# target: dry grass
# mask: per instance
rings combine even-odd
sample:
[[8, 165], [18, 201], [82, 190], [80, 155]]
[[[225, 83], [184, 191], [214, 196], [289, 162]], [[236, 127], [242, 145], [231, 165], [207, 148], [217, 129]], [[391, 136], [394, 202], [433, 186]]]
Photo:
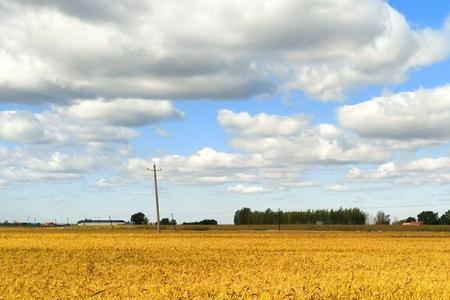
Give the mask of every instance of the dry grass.
[[230, 299], [450, 299], [450, 234], [433, 232], [235, 232], [191, 232], [187, 231], [165, 232], [161, 235], [141, 230], [65, 230], [43, 229], [0, 229], [0, 299]]

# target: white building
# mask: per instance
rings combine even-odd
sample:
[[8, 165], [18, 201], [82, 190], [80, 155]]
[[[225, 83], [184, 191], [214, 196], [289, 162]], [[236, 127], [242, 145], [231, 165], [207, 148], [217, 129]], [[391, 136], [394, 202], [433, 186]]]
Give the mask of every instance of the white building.
[[123, 225], [127, 224], [127, 222], [123, 220], [98, 220], [84, 219], [86, 220], [81, 220], [77, 222], [77, 225], [81, 225], [98, 226], [104, 226], [119, 225]]

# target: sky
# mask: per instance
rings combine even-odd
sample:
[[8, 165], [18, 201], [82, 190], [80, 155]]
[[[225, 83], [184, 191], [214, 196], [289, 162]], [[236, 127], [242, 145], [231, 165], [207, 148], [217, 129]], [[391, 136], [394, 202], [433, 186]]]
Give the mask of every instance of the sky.
[[131, 214], [142, 210], [153, 221], [156, 216], [152, 174], [146, 170], [155, 163], [162, 169], [158, 174], [162, 218], [172, 215], [179, 222], [215, 218], [221, 223], [232, 223], [234, 212], [239, 208], [297, 210], [348, 207], [359, 207], [373, 215], [380, 209], [399, 219], [416, 215], [424, 209], [442, 213], [450, 208], [450, 1], [314, 0], [185, 1], [101, 0], [59, 1], [0, 0], [0, 220], [73, 222], [86, 218], [111, 218], [128, 220]]

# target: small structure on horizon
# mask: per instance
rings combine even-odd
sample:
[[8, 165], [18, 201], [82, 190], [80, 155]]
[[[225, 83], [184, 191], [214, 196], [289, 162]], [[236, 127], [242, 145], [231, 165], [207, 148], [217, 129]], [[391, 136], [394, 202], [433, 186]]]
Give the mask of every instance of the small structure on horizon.
[[85, 219], [77, 222], [77, 225], [86, 225], [93, 226], [104, 225], [108, 226], [115, 225], [124, 225], [129, 223], [123, 220], [99, 220]]
[[405, 222], [400, 225], [409, 226], [419, 226], [423, 225], [423, 222], [419, 221], [414, 221], [410, 222]]

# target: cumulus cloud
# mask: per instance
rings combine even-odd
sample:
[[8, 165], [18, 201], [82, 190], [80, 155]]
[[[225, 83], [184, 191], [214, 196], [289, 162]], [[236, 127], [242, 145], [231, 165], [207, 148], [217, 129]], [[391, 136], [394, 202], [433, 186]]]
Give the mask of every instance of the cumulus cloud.
[[109, 164], [111, 158], [105, 154], [100, 155], [84, 154], [73, 154], [71, 155], [59, 152], [55, 152], [47, 154], [34, 151], [30, 151], [19, 149], [11, 152], [12, 156], [8, 163], [5, 164], [0, 171], [0, 178], [4, 183], [41, 181], [62, 180], [73, 179], [78, 178], [84, 174], [90, 173], [96, 171]]
[[125, 126], [136, 126], [155, 123], [164, 120], [183, 117], [183, 113], [179, 111], [168, 101], [156, 101], [137, 99], [117, 99], [108, 102], [101, 100], [90, 100], [78, 101], [69, 106], [54, 106], [51, 110], [35, 113], [28, 111], [0, 111], [0, 139], [10, 142], [25, 144], [62, 144], [96, 142], [123, 142], [136, 137], [138, 132]]
[[0, 111], [0, 138], [7, 141], [22, 143], [45, 143], [51, 140], [50, 133], [44, 129], [43, 125], [40, 120], [41, 115], [36, 115], [28, 111]]
[[[325, 167], [332, 165], [364, 165], [384, 162], [390, 160], [394, 151], [411, 151], [428, 144], [422, 141], [399, 141], [392, 139], [362, 137], [331, 124], [313, 124], [311, 117], [298, 114], [290, 116], [273, 115], [264, 113], [251, 115], [247, 112], [236, 112], [229, 110], [219, 110], [217, 119], [219, 123], [230, 135], [230, 145], [236, 149], [231, 152], [223, 152], [207, 147], [189, 155], [168, 155], [154, 158], [164, 169], [160, 176], [175, 183], [191, 185], [219, 185], [230, 184], [250, 186], [263, 186], [272, 190], [281, 189], [305, 188], [317, 185], [305, 177], [312, 168]], [[423, 159], [399, 168], [395, 162], [382, 163], [372, 174], [365, 173], [357, 166], [352, 167], [347, 173], [348, 180], [382, 180], [399, 177], [399, 171], [409, 171], [427, 165], [429, 169], [433, 168], [438, 169], [446, 166], [447, 159]], [[152, 165], [153, 160], [136, 157], [131, 157], [122, 165], [123, 180], [133, 182], [148, 177], [147, 167]], [[340, 183], [326, 188], [330, 191], [345, 191], [349, 187]]]
[[196, 152], [189, 156], [169, 155], [156, 158], [151, 160], [136, 157], [128, 159], [124, 167], [124, 171], [130, 179], [140, 179], [148, 176], [146, 169], [156, 160], [158, 164], [164, 166], [164, 171], [160, 174], [165, 178], [180, 183], [205, 185], [203, 184], [221, 184], [229, 180], [230, 173], [235, 172], [243, 172], [247, 169], [255, 165], [257, 161], [251, 161], [241, 154], [221, 152], [210, 148], [205, 148]]
[[431, 171], [446, 170], [450, 169], [450, 158], [446, 157], [441, 157], [435, 158], [427, 157], [418, 160], [412, 161], [406, 164], [404, 168], [407, 170], [414, 171]]
[[161, 137], [162, 137], [166, 138], [171, 137], [172, 133], [162, 128], [156, 128], [155, 130], [155, 134]]
[[44, 102], [83, 98], [143, 98], [147, 99], [188, 98], [242, 98], [272, 93], [278, 89], [300, 89], [318, 99], [329, 100], [343, 97], [349, 89], [376, 84], [382, 85], [404, 81], [409, 70], [434, 63], [445, 58], [449, 50], [449, 24], [437, 29], [425, 28], [413, 29], [401, 14], [381, 0], [360, 1], [350, 0], [323, 2], [313, 0], [285, 1], [266, 0], [210, 2], [192, 0], [179, 2], [117, 1], [106, 4], [104, 0], [76, 1], [1, 1], [3, 14], [0, 19], [0, 101], [17, 102]]
[[347, 173], [347, 177], [351, 179], [358, 178], [361, 174], [361, 170], [359, 168], [355, 167], [354, 167], [350, 169], [349, 169]]
[[106, 188], [113, 188], [122, 186], [125, 183], [118, 181], [110, 180], [103, 178], [101, 178], [93, 184], [93, 187], [101, 189]]
[[331, 186], [326, 187], [326, 190], [332, 192], [347, 192], [349, 191], [349, 187], [345, 185], [340, 184], [336, 184]]
[[450, 85], [430, 89], [421, 89], [409, 92], [405, 92], [377, 97], [367, 101], [353, 105], [345, 105], [338, 109], [337, 114], [339, 123], [345, 128], [350, 129], [365, 137], [374, 138], [384, 138], [402, 140], [407, 140], [418, 139], [429, 140], [442, 139], [447, 140], [450, 136]]
[[96, 123], [80, 122], [80, 120], [71, 120], [53, 110], [40, 113], [33, 113], [29, 111], [0, 111], [0, 139], [10, 142], [22, 144], [69, 144], [73, 143], [126, 141], [137, 136], [137, 132], [131, 129], [125, 127], [109, 126], [100, 126]]
[[236, 148], [245, 150], [249, 153], [261, 156], [270, 161], [280, 164], [302, 164], [306, 165], [323, 164], [336, 164], [356, 162], [371, 162], [383, 160], [389, 156], [391, 149], [380, 143], [362, 139], [355, 135], [344, 131], [334, 125], [325, 123], [315, 125], [310, 123], [310, 119], [301, 115], [287, 116], [260, 114], [253, 116], [247, 113], [238, 113], [227, 110], [221, 110], [218, 118], [219, 124], [231, 133], [231, 145]]
[[269, 190], [261, 186], [247, 186], [240, 184], [238, 184], [238, 185], [230, 187], [226, 190], [231, 193], [250, 194], [252, 194], [268, 192]]
[[299, 114], [297, 115], [289, 116], [271, 115], [264, 113], [257, 114], [256, 116], [251, 116], [249, 113], [245, 112], [236, 113], [230, 110], [220, 110], [218, 113], [218, 120], [219, 124], [232, 133], [238, 133], [245, 136], [258, 136], [262, 137], [271, 136], [286, 136], [296, 134], [307, 127], [309, 124], [311, 117]]
[[221, 152], [211, 148], [204, 148], [188, 156], [172, 155], [163, 156], [153, 159], [145, 159], [136, 157], [130, 158], [124, 164], [120, 172], [123, 176], [122, 180], [125, 182], [133, 182], [143, 180], [149, 176], [147, 169], [155, 161], [163, 169], [159, 176], [164, 179], [177, 184], [202, 186], [209, 185], [221, 185], [233, 183], [236, 185], [255, 187], [253, 186], [266, 186], [272, 189], [289, 189], [310, 187], [314, 185], [313, 181], [306, 180], [301, 177], [301, 171], [294, 166], [285, 169], [283, 165], [278, 165], [257, 155]]
[[396, 162], [389, 162], [379, 165], [376, 170], [364, 172], [361, 171], [357, 177], [349, 178], [353, 180], [390, 183], [398, 185], [402, 185], [419, 186], [427, 184], [448, 184], [450, 181], [450, 159], [447, 157], [426, 157], [415, 160], [395, 163]]
[[139, 126], [159, 122], [163, 120], [177, 119], [181, 119], [184, 115], [181, 111], [177, 110], [170, 101], [164, 100], [130, 99], [115, 99], [111, 101], [106, 101], [103, 99], [97, 99], [95, 100], [80, 100], [67, 107], [61, 107], [57, 109], [59, 113], [81, 120], [101, 122], [109, 125], [120, 126]]
[[[50, 109], [39, 112], [25, 111], [0, 111], [0, 139], [13, 145], [0, 146], [0, 179], [4, 185], [16, 182], [45, 181], [76, 179], [86, 174], [99, 171], [105, 168], [117, 166], [129, 157], [132, 150], [129, 141], [139, 135], [137, 131], [126, 126], [137, 126], [159, 122], [166, 119], [181, 118], [184, 114], [179, 111], [168, 101], [155, 101], [139, 99], [118, 99], [107, 102], [102, 99], [79, 101], [67, 106], [59, 106], [55, 105]], [[95, 186], [104, 187], [109, 184], [105, 181], [101, 181]]]

